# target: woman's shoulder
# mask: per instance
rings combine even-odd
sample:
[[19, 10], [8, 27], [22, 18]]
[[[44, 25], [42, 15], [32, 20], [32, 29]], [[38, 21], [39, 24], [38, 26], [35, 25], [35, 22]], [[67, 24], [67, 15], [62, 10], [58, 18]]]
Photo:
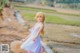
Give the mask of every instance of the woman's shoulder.
[[38, 24], [41, 26], [39, 27], [44, 27], [44, 24], [42, 23]]
[[37, 23], [34, 25], [41, 26], [43, 27], [45, 25], [42, 23]]

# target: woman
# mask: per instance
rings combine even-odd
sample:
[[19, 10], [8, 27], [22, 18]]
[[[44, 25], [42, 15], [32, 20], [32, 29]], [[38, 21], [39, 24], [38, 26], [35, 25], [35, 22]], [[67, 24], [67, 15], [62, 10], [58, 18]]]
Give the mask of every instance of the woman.
[[40, 35], [43, 34], [44, 34], [44, 26], [45, 16], [42, 12], [38, 12], [35, 17], [35, 18], [37, 22], [32, 28], [31, 27], [30, 33], [24, 40], [23, 38], [23, 43], [21, 45], [21, 49], [23, 49], [27, 51], [29, 53], [42, 53], [42, 46], [40, 40], [41, 42], [41, 38]]

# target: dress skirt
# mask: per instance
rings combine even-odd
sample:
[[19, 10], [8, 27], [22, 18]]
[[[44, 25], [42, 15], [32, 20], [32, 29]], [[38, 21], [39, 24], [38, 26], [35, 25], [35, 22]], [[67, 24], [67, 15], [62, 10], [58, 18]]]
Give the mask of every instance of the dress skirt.
[[34, 41], [29, 39], [23, 43], [22, 42], [21, 48], [27, 51], [30, 51], [34, 53], [38, 53], [41, 52], [41, 48], [42, 48], [40, 41], [40, 37], [38, 37], [34, 43]]

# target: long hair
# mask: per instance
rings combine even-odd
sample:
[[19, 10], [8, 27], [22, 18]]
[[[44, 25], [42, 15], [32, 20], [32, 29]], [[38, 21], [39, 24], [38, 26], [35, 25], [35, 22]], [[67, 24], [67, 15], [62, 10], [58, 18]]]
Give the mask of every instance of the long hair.
[[[42, 21], [44, 25], [45, 17], [45, 16], [43, 12], [39, 12], [37, 13], [36, 14], [35, 18], [37, 22], [38, 17], [41, 16], [42, 17]], [[44, 26], [40, 34], [43, 35], [44, 35]]]

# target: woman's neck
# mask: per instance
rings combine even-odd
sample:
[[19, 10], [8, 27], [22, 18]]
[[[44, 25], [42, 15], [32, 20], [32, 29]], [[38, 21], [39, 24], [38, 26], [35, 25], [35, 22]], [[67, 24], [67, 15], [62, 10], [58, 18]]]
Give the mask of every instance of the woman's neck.
[[42, 22], [36, 22], [39, 23], [44, 23]]

